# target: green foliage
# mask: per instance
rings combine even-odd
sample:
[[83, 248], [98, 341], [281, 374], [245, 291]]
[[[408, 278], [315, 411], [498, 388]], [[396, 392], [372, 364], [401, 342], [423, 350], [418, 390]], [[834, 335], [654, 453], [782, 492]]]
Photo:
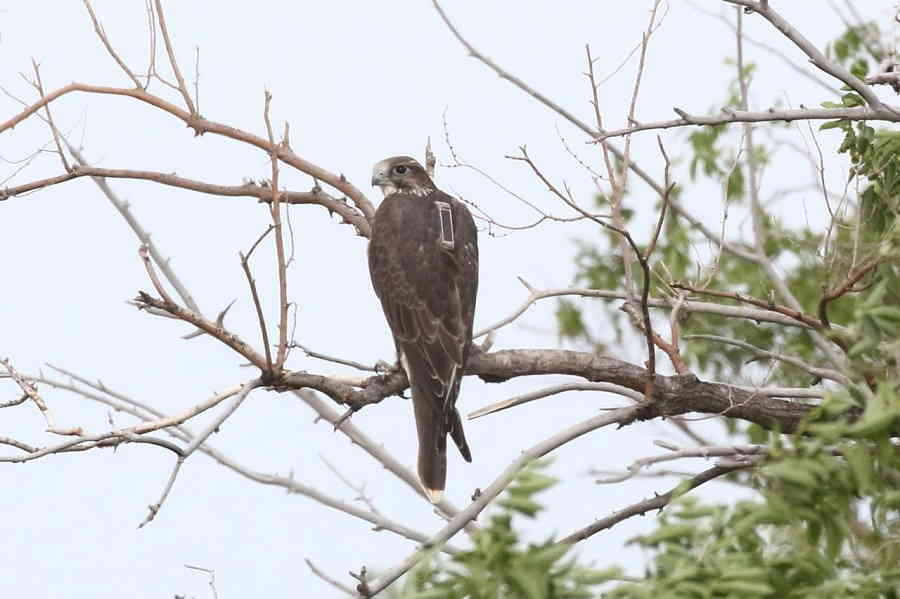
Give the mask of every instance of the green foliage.
[[900, 453], [890, 437], [900, 429], [900, 398], [891, 385], [884, 384], [856, 423], [832, 418], [852, 408], [855, 402], [844, 396], [832, 396], [810, 417], [807, 436], [794, 436], [791, 446], [783, 447], [781, 437], [773, 434], [768, 440], [770, 455], [753, 476], [752, 487], [760, 493], [760, 501], [741, 501], [732, 506], [702, 506], [692, 498], [684, 498], [661, 515], [657, 530], [634, 541], [654, 553], [653, 560], [641, 581], [621, 584], [603, 596], [613, 599], [734, 597], [739, 598], [900, 598]]
[[397, 599], [497, 599], [501, 598], [544, 599], [587, 599], [594, 596], [592, 588], [623, 575], [618, 567], [599, 570], [579, 566], [574, 558], [568, 557], [572, 546], [555, 544], [551, 538], [541, 543], [523, 546], [513, 527], [514, 517], [518, 515], [533, 519], [543, 507], [534, 500], [537, 494], [555, 484], [557, 480], [541, 472], [549, 462], [537, 460], [521, 471], [498, 503], [499, 510], [492, 514], [487, 525], [474, 535], [472, 548], [454, 556], [447, 562], [434, 561], [422, 565], [408, 575], [401, 591], [393, 596]]
[[585, 336], [587, 332], [582, 316], [581, 312], [571, 300], [564, 299], [559, 302], [555, 313], [560, 337], [572, 339]]

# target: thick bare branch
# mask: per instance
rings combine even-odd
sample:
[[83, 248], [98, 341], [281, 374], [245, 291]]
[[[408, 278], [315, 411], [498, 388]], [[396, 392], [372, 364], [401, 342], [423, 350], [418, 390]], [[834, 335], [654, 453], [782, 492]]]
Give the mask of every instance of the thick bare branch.
[[[728, 384], [702, 381], [692, 374], [667, 376], [657, 374], [654, 378], [654, 401], [641, 406], [640, 419], [674, 416], [692, 412], [725, 416], [753, 422], [767, 429], [777, 429], [786, 433], [794, 433], [812, 406], [775, 398], [766, 393]], [[465, 373], [478, 376], [488, 382], [500, 382], [522, 376], [561, 374], [577, 376], [596, 383], [610, 383], [644, 394], [648, 373], [646, 369], [612, 357], [587, 352], [553, 349], [523, 349], [481, 353], [470, 356]], [[409, 386], [403, 370], [394, 370], [383, 376], [375, 376], [364, 380], [362, 389], [319, 375], [295, 372], [286, 374], [276, 385], [280, 388], [310, 388], [323, 392], [336, 402], [357, 410], [390, 396], [398, 395]]]

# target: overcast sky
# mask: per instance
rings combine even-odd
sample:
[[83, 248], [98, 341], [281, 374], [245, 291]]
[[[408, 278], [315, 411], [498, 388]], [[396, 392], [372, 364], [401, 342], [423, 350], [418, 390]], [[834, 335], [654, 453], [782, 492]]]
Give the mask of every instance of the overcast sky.
[[[522, 164], [504, 158], [523, 144], [554, 178], [589, 203], [594, 183], [562, 143], [600, 171], [600, 154], [573, 127], [469, 57], [440, 21], [430, 2], [322, 2], [168, 3], [166, 15], [187, 79], [195, 78], [195, 47], [200, 47], [200, 111], [208, 118], [263, 135], [263, 93], [270, 89], [275, 131], [290, 121], [292, 147], [302, 157], [345, 176], [367, 194], [372, 164], [396, 153], [421, 157], [429, 136], [441, 163], [450, 162], [444, 124], [457, 154], [544, 210], [569, 215]], [[0, 466], [0, 532], [8, 557], [0, 562], [0, 596], [21, 597], [212, 597], [204, 575], [184, 568], [185, 563], [215, 570], [219, 597], [337, 596], [303, 564], [304, 557], [348, 584], [347, 570], [389, 568], [414, 550], [413, 543], [297, 495], [246, 481], [198, 453], [188, 461], [155, 522], [136, 529], [167, 481], [173, 455], [143, 444]], [[255, 375], [231, 351], [209, 337], [181, 340], [190, 327], [139, 312], [124, 302], [150, 287], [131, 230], [91, 181], [83, 179], [0, 203], [3, 305], [0, 309], [0, 352], [22, 371], [36, 374], [49, 362], [119, 390], [171, 414]], [[591, 45], [601, 77], [612, 74], [639, 42], [652, 1], [630, 2], [445, 2], [448, 14], [476, 47], [590, 123], [584, 44]], [[294, 477], [345, 501], [355, 495], [323, 465], [322, 455], [366, 489], [382, 512], [430, 535], [443, 525], [428, 505], [291, 395], [257, 391], [210, 442], [247, 468]], [[210, 316], [236, 298], [226, 325], [258, 346], [258, 327], [238, 259], [268, 225], [267, 211], [252, 199], [206, 196], [140, 182], [112, 181]], [[296, 254], [288, 289], [298, 307], [295, 340], [316, 351], [368, 363], [394, 359], [393, 346], [366, 271], [365, 241], [315, 206], [291, 208]], [[182, 123], [131, 99], [70, 94], [52, 105], [54, 118], [97, 166], [163, 171], [225, 185], [270, 177], [268, 155], [216, 136], [194, 137]], [[123, 87], [130, 83], [101, 47], [81, 2], [0, 2], [0, 85], [31, 102], [35, 93], [20, 77], [36, 58], [48, 91], [73, 81]], [[673, 105], [699, 114], [721, 105], [733, 73], [734, 37], [724, 25], [675, 0], [650, 45], [637, 115], [640, 122], [672, 118]], [[553, 507], [525, 529], [533, 540], [565, 533], [674, 484], [665, 479], [635, 480], [620, 486], [595, 486], [587, 468], [621, 468], [637, 457], [654, 453], [653, 439], [685, 442], [666, 423], [656, 422], [590, 434], [558, 451], [551, 471], [564, 481], [542, 497]], [[597, 238], [596, 226], [548, 223], [524, 232], [482, 231], [477, 329], [508, 315], [528, 296], [517, 275], [542, 289], [571, 285], [576, 239]], [[613, 396], [569, 393], [465, 424], [475, 462], [469, 466], [450, 450], [448, 498], [463, 507], [476, 487], [485, 487], [521, 450], [624, 399]], [[521, 226], [534, 218], [528, 207], [471, 169], [438, 167], [437, 185], [474, 203], [502, 223]], [[769, 55], [751, 47], [747, 59], [760, 63], [751, 93], [754, 108], [783, 104], [815, 106], [828, 95]], [[409, 403], [395, 397], [355, 415], [353, 421], [407, 466], [415, 464], [415, 432]], [[146, 70], [148, 45], [143, 1], [97, 0], [94, 5], [113, 44], [136, 72]], [[35, 118], [0, 136], [0, 187], [60, 173], [58, 159], [45, 154], [11, 179], [19, 160], [50, 140], [48, 130]], [[621, 564], [639, 573], [644, 556], [623, 541], [654, 524], [635, 518], [580, 545], [576, 551], [599, 566]], [[554, 303], [547, 301], [499, 334], [495, 348], [556, 347]], [[107, 410], [78, 396], [41, 387], [59, 426], [80, 426], [93, 434], [109, 429]], [[520, 380], [497, 386], [466, 378], [459, 402], [462, 413], [563, 379]], [[636, 67], [636, 55], [599, 90], [607, 128], [622, 127]], [[834, 13], [782, 2], [778, 8], [820, 47], [841, 32]], [[32, 404], [1, 411], [0, 434], [38, 445], [53, 442]], [[808, 166], [786, 153], [767, 173], [763, 192], [808, 183]], [[271, 246], [262, 246], [254, 258], [254, 271], [272, 323], [277, 299]], [[712, 226], [720, 221], [722, 205], [717, 187], [708, 184], [685, 199]], [[805, 65], [805, 58], [758, 17], [745, 17], [747, 32]], [[637, 186], [628, 200], [643, 234], [654, 217], [655, 196]], [[661, 179], [662, 165], [653, 133], [635, 139], [635, 158]], [[329, 374], [352, 371], [293, 352], [287, 367]], [[814, 192], [789, 215], [796, 226], [822, 212]], [[598, 337], [614, 340], [598, 305], [583, 301]], [[310, 178], [283, 166], [280, 184], [295, 191], [311, 188]], [[685, 156], [684, 131], [662, 134], [672, 156]], [[0, 122], [21, 110], [17, 102], [0, 95]], [[640, 348], [612, 346], [614, 355], [641, 362]], [[731, 485], [703, 488], [707, 497], [731, 496]], [[696, 0], [711, 12], [726, 10], [719, 0]], [[791, 126], [782, 136], [802, 145], [801, 129]], [[836, 161], [828, 176], [842, 180], [847, 166]], [[0, 402], [13, 398], [17, 389], [4, 381]], [[113, 413], [115, 426], [128, 426], [130, 417]], [[683, 161], [675, 179], [688, 183]], [[827, 153], [837, 135], [821, 139]], [[707, 423], [711, 435], [719, 437], [719, 424]]]

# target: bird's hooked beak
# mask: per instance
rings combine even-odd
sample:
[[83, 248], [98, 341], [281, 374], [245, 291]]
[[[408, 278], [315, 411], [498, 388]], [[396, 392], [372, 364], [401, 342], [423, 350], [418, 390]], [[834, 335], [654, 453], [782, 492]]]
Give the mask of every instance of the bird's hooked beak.
[[384, 170], [376, 168], [373, 172], [371, 183], [373, 187], [379, 187], [391, 184]]

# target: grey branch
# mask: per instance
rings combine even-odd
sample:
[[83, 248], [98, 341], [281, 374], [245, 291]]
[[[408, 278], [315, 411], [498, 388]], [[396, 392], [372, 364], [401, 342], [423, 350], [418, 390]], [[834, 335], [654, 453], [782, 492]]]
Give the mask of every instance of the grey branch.
[[658, 463], [687, 458], [736, 457], [759, 456], [767, 452], [767, 447], [760, 445], [731, 445], [729, 446], [713, 446], [695, 447], [684, 449], [676, 449], [664, 454], [637, 459], [629, 465], [626, 472], [597, 480], [596, 482], [602, 484], [616, 483], [624, 481], [639, 473], [641, 469]]
[[[386, 530], [420, 543], [428, 539], [427, 535], [409, 528], [400, 523], [329, 496], [291, 477], [282, 477], [252, 470], [242, 465], [205, 442], [196, 448], [223, 466], [252, 481], [285, 489], [289, 492], [299, 494], [328, 507], [371, 523], [375, 531]], [[99, 382], [93, 383], [84, 378], [57, 368], [61, 372], [96, 392], [71, 384], [44, 377], [36, 377], [32, 379], [47, 385], [75, 393], [85, 398], [108, 406], [117, 411], [126, 413], [145, 423], [153, 421], [172, 421], [171, 417], [142, 402], [111, 389]], [[67, 442], [64, 448], [34, 448], [17, 441], [0, 439], [0, 443], [14, 446], [33, 455], [21, 456], [29, 460], [54, 453], [91, 449], [97, 447], [113, 447], [123, 442], [152, 444], [162, 446], [179, 455], [184, 454], [180, 446], [170, 442], [141, 435], [132, 434], [117, 442], [107, 439], [108, 435], [75, 439]], [[189, 445], [196, 440], [196, 436], [183, 424], [174, 424], [162, 430], [174, 438]], [[385, 450], [366, 438], [363, 439], [385, 454]], [[445, 509], [455, 511], [449, 503], [441, 502]], [[25, 460], [4, 458], [0, 461], [23, 461]], [[407, 471], [409, 479], [414, 481], [414, 475]], [[93, 445], [85, 442], [98, 439]], [[303, 395], [313, 395], [308, 392]]]
[[[641, 404], [641, 419], [682, 415], [689, 412], [719, 415], [753, 422], [769, 430], [776, 428], [785, 433], [793, 433], [812, 407], [806, 404], [788, 401], [729, 384], [702, 381], [692, 374], [667, 376], [657, 374], [654, 380], [655, 401]], [[477, 375], [487, 382], [499, 382], [522, 376], [561, 374], [581, 377], [590, 382], [606, 382], [643, 393], [647, 379], [647, 369], [612, 357], [593, 353], [554, 349], [519, 349], [476, 354], [470, 357], [466, 367], [466, 374]], [[362, 390], [317, 374], [294, 372], [286, 374], [279, 385], [289, 388], [311, 388], [323, 392], [336, 402], [357, 410], [390, 396], [397, 395], [409, 387], [403, 371], [394, 370], [385, 375], [368, 377]]]
[[683, 336], [687, 339], [700, 339], [735, 346], [749, 351], [760, 357], [781, 361], [806, 371], [815, 376], [826, 379], [832, 380], [846, 386], [850, 384], [849, 379], [839, 372], [831, 369], [823, 368], [808, 364], [795, 357], [763, 349], [746, 342], [736, 339], [715, 335], [695, 334]]
[[[108, 169], [94, 169], [88, 164], [80, 150], [76, 148], [64, 137], [68, 149], [77, 162], [74, 166], [71, 174], [79, 174], [83, 172], [85, 176], [90, 176], [104, 195], [122, 216], [142, 244], [148, 247], [150, 254], [157, 266], [190, 310], [196, 313], [201, 314], [199, 307], [187, 288], [173, 270], [169, 261], [161, 253], [151, 238], [150, 234], [143, 228], [131, 212], [129, 204], [119, 198], [106, 181], [107, 174], [102, 173]], [[1, 199], [4, 194], [0, 194]]]
[[[693, 301], [679, 301], [667, 298], [649, 298], [648, 305], [655, 308], [672, 309], [679, 305], [681, 310], [688, 312], [712, 314], [733, 318], [742, 318], [760, 322], [768, 322], [785, 326], [810, 328], [794, 318], [769, 310], [754, 308], [732, 306], [716, 303]], [[529, 291], [529, 297], [510, 315], [476, 332], [473, 337], [478, 338], [512, 323], [528, 310], [533, 304], [540, 300], [553, 297], [574, 296], [614, 300], [628, 300], [628, 295], [620, 291], [574, 288], [538, 290], [520, 279]]]
[[[337, 430], [343, 434], [353, 443], [359, 447], [405, 484], [414, 492], [428, 502], [415, 474], [398, 461], [379, 443], [369, 437], [348, 419], [341, 420], [341, 415], [327, 402], [322, 400], [314, 393], [308, 390], [297, 390], [293, 394], [316, 412], [320, 418], [332, 425], [337, 424], [340, 420]], [[460, 510], [445, 498], [434, 506], [440, 513], [449, 518], [454, 517]], [[470, 525], [471, 530], [475, 530], [476, 526]]]
[[620, 386], [608, 383], [568, 383], [545, 388], [518, 396], [483, 407], [469, 414], [467, 419], [471, 420], [526, 403], [568, 391], [589, 391], [613, 393], [627, 397], [635, 401], [641, 401], [645, 398], [643, 394]]
[[678, 119], [645, 123], [622, 129], [607, 131], [597, 136], [598, 140], [629, 135], [635, 132], [702, 125], [718, 125], [734, 123], [761, 122], [789, 122], [799, 120], [825, 120], [840, 119], [853, 121], [874, 120], [900, 122], [900, 111], [888, 108], [855, 107], [851, 108], [823, 108], [771, 109], [759, 111], [723, 109], [719, 115], [693, 115], [677, 107], [672, 109], [679, 115]]
[[723, 0], [726, 2], [748, 8], [767, 19], [774, 27], [805, 53], [816, 67], [846, 84], [864, 98], [868, 105], [873, 108], [895, 111], [895, 109], [885, 106], [873, 91], [862, 81], [842, 66], [830, 60], [813, 44], [771, 7], [768, 1], [740, 0]]
[[727, 465], [717, 465], [680, 484], [668, 492], [634, 504], [615, 513], [610, 516], [598, 520], [586, 527], [572, 533], [558, 542], [558, 544], [570, 544], [579, 542], [597, 533], [610, 528], [620, 522], [636, 515], [643, 515], [652, 510], [660, 510], [671, 502], [676, 496], [676, 492], [684, 493], [720, 476], [752, 466], [752, 464], [731, 464]]

